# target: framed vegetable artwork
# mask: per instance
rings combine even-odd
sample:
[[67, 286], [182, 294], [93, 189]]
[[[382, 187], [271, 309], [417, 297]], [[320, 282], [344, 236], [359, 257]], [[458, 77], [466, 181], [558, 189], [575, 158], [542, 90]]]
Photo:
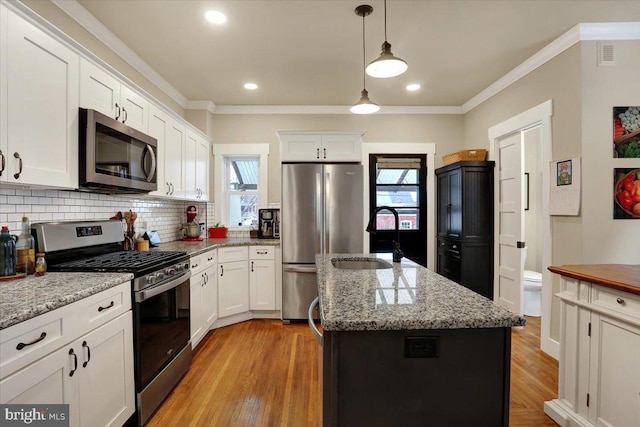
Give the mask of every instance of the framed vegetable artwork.
[[614, 219], [640, 219], [640, 169], [626, 168], [614, 168]]
[[613, 107], [613, 156], [617, 158], [640, 158], [640, 105], [633, 107]]

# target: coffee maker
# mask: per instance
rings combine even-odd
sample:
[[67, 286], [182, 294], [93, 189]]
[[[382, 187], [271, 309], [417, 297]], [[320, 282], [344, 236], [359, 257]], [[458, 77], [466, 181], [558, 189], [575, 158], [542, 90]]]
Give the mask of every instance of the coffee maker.
[[259, 221], [258, 238], [269, 239], [279, 239], [279, 224], [280, 226], [279, 216], [280, 212], [279, 209], [259, 209]]

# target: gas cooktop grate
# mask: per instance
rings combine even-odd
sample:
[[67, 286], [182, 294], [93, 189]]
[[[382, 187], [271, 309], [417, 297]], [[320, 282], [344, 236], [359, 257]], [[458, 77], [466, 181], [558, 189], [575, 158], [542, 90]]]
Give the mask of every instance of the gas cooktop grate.
[[132, 251], [123, 251], [121, 252], [115, 252], [84, 259], [69, 261], [51, 266], [53, 270], [62, 271], [82, 271], [86, 272], [101, 271], [135, 272], [150, 267], [160, 264], [167, 263], [185, 256], [186, 252], [166, 251], [136, 252]]

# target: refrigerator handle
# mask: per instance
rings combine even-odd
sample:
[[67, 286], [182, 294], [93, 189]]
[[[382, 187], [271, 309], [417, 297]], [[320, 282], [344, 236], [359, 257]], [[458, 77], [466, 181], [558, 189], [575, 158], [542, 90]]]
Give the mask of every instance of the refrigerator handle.
[[317, 249], [318, 253], [325, 253], [324, 238], [324, 227], [323, 208], [324, 204], [322, 184], [322, 177], [321, 173], [316, 173], [315, 191], [316, 195], [316, 240], [320, 246]]
[[325, 214], [324, 226], [325, 230], [324, 234], [326, 251], [322, 253], [331, 253], [331, 245], [330, 232], [331, 228], [330, 211], [331, 207], [329, 202], [331, 199], [330, 173], [326, 172], [325, 175], [325, 197], [323, 203]]

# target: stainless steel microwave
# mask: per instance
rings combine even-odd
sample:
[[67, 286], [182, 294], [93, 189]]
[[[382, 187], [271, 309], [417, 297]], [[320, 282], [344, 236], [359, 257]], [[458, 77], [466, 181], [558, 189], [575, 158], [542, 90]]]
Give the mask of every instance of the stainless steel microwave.
[[125, 193], [144, 193], [157, 190], [157, 140], [95, 110], [79, 108], [79, 144], [79, 181], [80, 189], [90, 191], [112, 194]]

